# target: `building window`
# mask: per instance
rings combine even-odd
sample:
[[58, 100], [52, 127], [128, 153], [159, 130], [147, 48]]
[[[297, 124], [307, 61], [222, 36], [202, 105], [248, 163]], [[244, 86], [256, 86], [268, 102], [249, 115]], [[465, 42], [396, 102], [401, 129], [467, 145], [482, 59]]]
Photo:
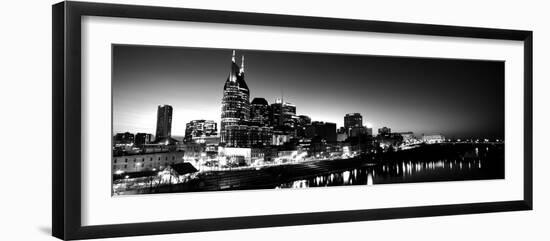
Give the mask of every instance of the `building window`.
[[116, 160], [115, 158], [114, 163], [117, 163], [117, 159]]
[[128, 161], [128, 159], [126, 157], [125, 160], [126, 164]]

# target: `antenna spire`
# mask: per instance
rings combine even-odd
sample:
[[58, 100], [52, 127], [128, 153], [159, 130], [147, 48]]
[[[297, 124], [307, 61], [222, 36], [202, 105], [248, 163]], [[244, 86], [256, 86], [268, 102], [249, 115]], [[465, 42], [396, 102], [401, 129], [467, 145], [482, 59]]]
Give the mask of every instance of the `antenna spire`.
[[240, 72], [243, 73], [244, 73], [244, 54], [242, 57], [242, 62], [240, 68]]
[[235, 62], [235, 50], [233, 50], [232, 55], [232, 62]]

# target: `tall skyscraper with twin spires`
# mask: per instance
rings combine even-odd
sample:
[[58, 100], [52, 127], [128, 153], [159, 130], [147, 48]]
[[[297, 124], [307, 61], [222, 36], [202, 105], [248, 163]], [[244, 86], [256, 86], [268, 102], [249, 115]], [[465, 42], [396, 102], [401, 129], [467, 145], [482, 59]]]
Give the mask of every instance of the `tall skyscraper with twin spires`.
[[236, 62], [235, 57], [235, 51], [233, 51], [231, 65], [229, 74], [223, 88], [221, 119], [220, 133], [221, 141], [226, 147], [242, 147], [246, 148], [256, 145], [269, 145], [271, 136], [271, 128], [259, 126], [251, 121], [250, 91], [245, 81], [244, 56], [242, 56], [242, 62], [240, 67]]
[[221, 127], [222, 137], [223, 139], [223, 133], [227, 126], [245, 124], [249, 120], [250, 112], [250, 104], [249, 100], [250, 92], [244, 78], [244, 55], [242, 58], [242, 63], [240, 67], [235, 63], [235, 50], [233, 53], [230, 71], [227, 79], [224, 85], [222, 104]]

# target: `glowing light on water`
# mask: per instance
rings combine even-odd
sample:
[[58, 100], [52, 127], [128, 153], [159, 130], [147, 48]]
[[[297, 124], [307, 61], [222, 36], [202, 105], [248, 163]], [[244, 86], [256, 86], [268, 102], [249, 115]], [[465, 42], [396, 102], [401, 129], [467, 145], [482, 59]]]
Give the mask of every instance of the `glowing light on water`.
[[367, 186], [372, 186], [373, 184], [373, 177], [371, 173], [368, 173], [367, 176]]
[[342, 173], [344, 182], [345, 184], [349, 183], [350, 179], [350, 171], [346, 171]]
[[299, 181], [294, 181], [292, 184], [292, 188], [304, 188], [308, 187], [307, 182], [307, 180], [297, 180]]

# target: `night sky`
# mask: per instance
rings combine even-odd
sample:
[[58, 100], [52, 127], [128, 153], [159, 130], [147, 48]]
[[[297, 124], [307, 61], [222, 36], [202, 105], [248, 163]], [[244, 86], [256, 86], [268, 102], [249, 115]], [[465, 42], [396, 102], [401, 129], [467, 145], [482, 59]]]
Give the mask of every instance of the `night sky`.
[[[504, 62], [488, 61], [372, 56], [266, 51], [237, 50], [237, 64], [241, 64], [241, 55], [245, 55], [245, 79], [250, 91], [250, 101], [255, 97], [264, 97], [271, 105], [277, 97], [296, 105], [298, 115], [308, 115], [315, 121], [335, 122], [338, 127], [342, 126], [345, 113], [359, 112], [363, 117], [365, 124], [373, 128], [375, 134], [380, 127], [386, 126], [391, 128], [393, 132], [412, 131], [419, 136], [423, 134], [439, 134], [456, 138], [473, 137], [504, 138]], [[186, 122], [196, 119], [205, 119], [220, 122], [222, 91], [230, 69], [232, 49], [217, 49], [114, 45], [113, 50], [113, 132], [155, 132], [157, 105], [168, 104], [174, 107], [172, 134], [184, 136]]]

